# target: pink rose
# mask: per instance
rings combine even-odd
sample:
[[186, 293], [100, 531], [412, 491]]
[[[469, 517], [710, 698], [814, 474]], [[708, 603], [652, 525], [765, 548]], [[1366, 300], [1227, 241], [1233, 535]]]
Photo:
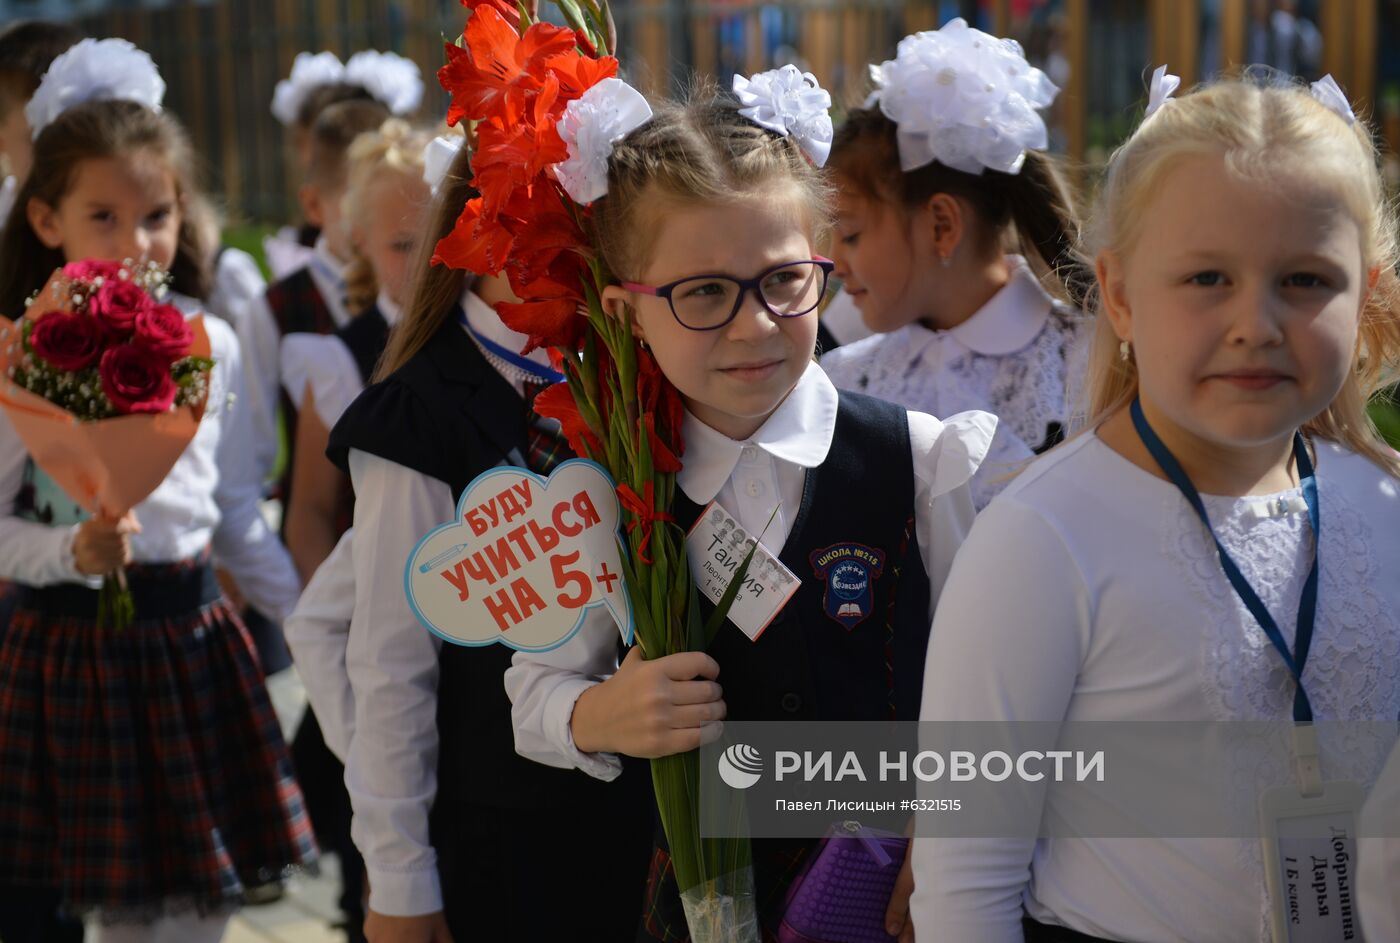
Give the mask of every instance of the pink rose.
[[112, 335], [124, 338], [133, 332], [137, 315], [149, 309], [154, 303], [148, 293], [141, 287], [127, 280], [113, 278], [106, 280], [89, 298], [87, 311]]
[[36, 320], [30, 335], [30, 344], [35, 354], [57, 369], [68, 371], [77, 371], [89, 366], [97, 357], [101, 349], [102, 336], [98, 325], [85, 315], [65, 312], [52, 312]]
[[162, 355], [172, 362], [188, 355], [194, 336], [182, 312], [170, 304], [156, 304], [137, 314], [134, 327], [133, 343]]
[[92, 259], [67, 263], [63, 268], [63, 275], [70, 280], [90, 282], [99, 277], [105, 279], [115, 279], [122, 268], [121, 263]]
[[144, 413], [161, 413], [169, 410], [178, 392], [178, 387], [171, 375], [170, 363], [167, 358], [147, 348], [128, 343], [112, 347], [102, 355], [99, 370], [104, 392], [118, 411], [125, 414]]

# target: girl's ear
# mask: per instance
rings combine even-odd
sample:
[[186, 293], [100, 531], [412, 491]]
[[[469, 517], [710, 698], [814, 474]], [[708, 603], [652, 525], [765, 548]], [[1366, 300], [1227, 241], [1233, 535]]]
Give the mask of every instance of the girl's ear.
[[309, 225], [319, 228], [324, 225], [324, 219], [321, 208], [321, 196], [319, 187], [309, 183], [302, 185], [297, 193], [304, 217]]
[[[631, 307], [631, 293], [619, 285], [611, 285], [604, 288], [601, 299], [603, 308], [607, 315], [619, 320], [625, 317], [627, 308]], [[636, 309], [632, 309], [631, 328], [634, 336], [644, 341], [646, 340], [644, 332], [636, 315]]]
[[930, 197], [925, 206], [932, 229], [933, 243], [940, 260], [951, 259], [964, 237], [967, 226], [964, 208], [956, 198], [946, 193], [937, 193]]
[[56, 209], [37, 197], [31, 197], [26, 207], [27, 219], [33, 231], [46, 248], [55, 250], [61, 249], [63, 241], [62, 227], [59, 221]]
[[1131, 309], [1126, 297], [1124, 268], [1121, 257], [1111, 250], [1105, 250], [1100, 252], [1095, 261], [1096, 272], [1103, 309], [1113, 327], [1116, 336], [1122, 341], [1132, 341]]

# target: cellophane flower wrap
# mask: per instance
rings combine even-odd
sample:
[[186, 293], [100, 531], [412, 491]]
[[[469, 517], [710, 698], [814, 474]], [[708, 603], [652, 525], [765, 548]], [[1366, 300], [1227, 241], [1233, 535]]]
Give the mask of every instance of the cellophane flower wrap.
[[[589, 207], [571, 199], [558, 177], [587, 175], [587, 168], [564, 166], [570, 155], [559, 129], [572, 103], [617, 74], [611, 18], [605, 0], [564, 0], [558, 4], [569, 28], [532, 21], [531, 9], [497, 0], [462, 0], [472, 12], [460, 40], [448, 45], [439, 80], [451, 97], [447, 121], [474, 125], [476, 144], [470, 164], [477, 196], [466, 204], [453, 231], [437, 245], [434, 262], [475, 273], [507, 276], [518, 301], [495, 306], [504, 323], [529, 339], [523, 352], [545, 347], [566, 381], [544, 391], [535, 401], [536, 412], [558, 420], [575, 453], [600, 463], [615, 481], [627, 530], [624, 573], [636, 620], [636, 638], [646, 659], [703, 649], [729, 607], [727, 599], [703, 625], [686, 558], [685, 535], [668, 514], [681, 465], [683, 404], [649, 352], [637, 345], [629, 322], [604, 314], [601, 290], [616, 282], [586, 236]], [[701, 839], [698, 826], [698, 750], [651, 761], [656, 797], [695, 943], [759, 939], [753, 904], [750, 848], [747, 839]]]
[[[189, 319], [176, 307], [162, 302], [168, 275], [154, 267], [91, 260], [71, 263], [54, 272], [47, 284], [29, 301], [24, 316], [15, 322], [0, 316], [0, 404], [35, 464], [84, 510], [110, 520], [119, 519], [157, 488], [194, 436], [203, 413], [209, 385], [210, 345], [200, 317]], [[99, 623], [122, 629], [135, 615], [123, 570], [105, 576], [99, 600]]]

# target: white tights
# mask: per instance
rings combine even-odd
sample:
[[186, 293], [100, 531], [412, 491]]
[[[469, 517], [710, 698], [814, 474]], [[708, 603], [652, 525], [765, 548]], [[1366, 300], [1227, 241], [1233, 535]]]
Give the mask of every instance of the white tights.
[[97, 922], [88, 926], [86, 940], [90, 943], [220, 943], [229, 919], [229, 915], [221, 915], [202, 917], [194, 913], [184, 915], [160, 918], [151, 924], [104, 926]]

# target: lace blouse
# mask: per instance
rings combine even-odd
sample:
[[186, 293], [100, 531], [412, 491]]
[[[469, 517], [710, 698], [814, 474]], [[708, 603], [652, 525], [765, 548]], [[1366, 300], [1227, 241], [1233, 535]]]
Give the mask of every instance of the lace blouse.
[[1073, 309], [1055, 302], [1044, 290], [1022, 258], [1013, 257], [1013, 275], [1007, 285], [965, 323], [947, 331], [935, 331], [917, 323], [837, 348], [820, 360], [836, 387], [861, 392], [939, 417], [978, 409], [999, 416], [998, 430], [987, 459], [972, 481], [974, 504], [981, 510], [1008, 482], [1010, 477], [1037, 453], [1059, 441], [1071, 414], [1067, 380], [1083, 373], [1079, 366], [1086, 351], [1089, 322]]
[[[956, 560], [932, 627], [921, 717], [932, 720], [1213, 721], [1285, 720], [1291, 716], [1294, 684], [1276, 651], [1226, 580], [1207, 532], [1175, 487], [1130, 463], [1092, 434], [1036, 461], [982, 514]], [[1202, 943], [1268, 939], [1263, 862], [1257, 838], [1152, 839], [1091, 837], [1075, 839], [944, 839], [916, 843], [914, 913], [921, 938], [1020, 942], [1021, 904], [1036, 919], [1105, 938]], [[1365, 458], [1319, 441], [1317, 469], [1321, 517], [1320, 578], [1314, 638], [1304, 677], [1317, 720], [1394, 721], [1400, 714], [1400, 580], [1400, 530], [1387, 524], [1400, 516], [1398, 483]], [[1268, 511], [1266, 498], [1204, 497], [1213, 527], [1291, 643], [1300, 591], [1314, 554], [1307, 513]], [[1324, 776], [1374, 782], [1391, 744], [1375, 741], [1377, 725], [1328, 725], [1321, 745]], [[1252, 752], [1230, 771], [1231, 805], [1252, 816], [1259, 789], [1294, 782], [1289, 749]], [[1195, 795], [1207, 791], [1209, 774], [1185, 762], [1174, 765], [1170, 787]], [[969, 854], [986, 866], [968, 870]]]

